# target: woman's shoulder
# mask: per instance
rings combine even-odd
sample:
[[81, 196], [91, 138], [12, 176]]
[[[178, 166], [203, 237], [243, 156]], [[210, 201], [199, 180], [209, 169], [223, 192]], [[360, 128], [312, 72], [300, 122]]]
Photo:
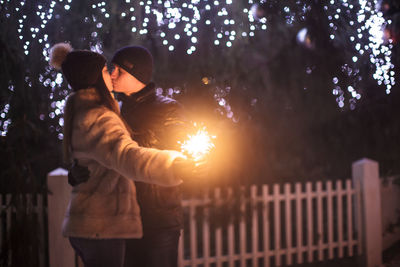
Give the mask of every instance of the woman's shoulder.
[[82, 89], [76, 92], [71, 93], [68, 97], [67, 100], [66, 105], [73, 105], [74, 109], [74, 111], [82, 109], [90, 109], [97, 106], [101, 106], [100, 99], [100, 97], [95, 89], [96, 88], [89, 88], [85, 89]]
[[103, 105], [101, 103], [100, 97], [95, 89], [96, 88], [90, 88], [86, 89], [82, 89], [69, 95], [66, 105], [66, 110], [71, 110], [74, 114], [75, 119], [78, 124], [83, 122], [87, 123], [91, 123], [99, 119], [99, 117], [119, 117], [116, 113], [110, 110]]

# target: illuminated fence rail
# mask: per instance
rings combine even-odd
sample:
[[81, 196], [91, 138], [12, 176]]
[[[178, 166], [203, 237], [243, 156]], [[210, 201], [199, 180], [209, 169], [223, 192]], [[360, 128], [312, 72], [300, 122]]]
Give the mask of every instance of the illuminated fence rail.
[[[21, 259], [17, 259], [23, 254], [31, 260], [32, 266], [47, 266], [46, 243], [47, 224], [45, 224], [47, 212], [44, 203], [44, 196], [41, 194], [0, 194], [0, 247], [1, 257], [0, 266], [17, 266]], [[36, 246], [29, 248], [29, 251], [20, 251], [16, 253], [15, 249], [23, 247], [22, 243], [28, 239], [33, 239]]]
[[361, 241], [362, 235], [356, 230], [361, 228], [361, 213], [356, 211], [354, 207], [361, 205], [360, 192], [353, 188], [351, 180], [331, 182], [332, 181], [300, 184], [273, 185], [272, 188], [267, 185], [249, 187], [234, 191], [230, 188], [223, 190], [218, 188], [210, 192], [205, 192], [202, 198], [187, 200], [183, 202], [185, 210], [187, 224], [180, 243], [179, 252], [180, 266], [246, 266], [277, 266], [288, 265], [339, 258], [361, 254]]

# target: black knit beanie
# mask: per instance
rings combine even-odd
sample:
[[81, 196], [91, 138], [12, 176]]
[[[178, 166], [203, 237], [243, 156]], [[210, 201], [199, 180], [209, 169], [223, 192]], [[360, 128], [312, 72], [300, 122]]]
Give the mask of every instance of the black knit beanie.
[[102, 70], [105, 65], [106, 61], [104, 56], [95, 52], [90, 51], [86, 50], [74, 50], [67, 54], [67, 55], [61, 66], [62, 71], [65, 77], [70, 85], [74, 91], [81, 89], [90, 87], [95, 85], [99, 78], [102, 77]]
[[153, 67], [153, 58], [150, 52], [146, 48], [139, 46], [128, 46], [120, 49], [115, 53], [113, 57], [111, 62], [119, 66], [125, 70], [141, 82], [146, 85], [151, 82]]

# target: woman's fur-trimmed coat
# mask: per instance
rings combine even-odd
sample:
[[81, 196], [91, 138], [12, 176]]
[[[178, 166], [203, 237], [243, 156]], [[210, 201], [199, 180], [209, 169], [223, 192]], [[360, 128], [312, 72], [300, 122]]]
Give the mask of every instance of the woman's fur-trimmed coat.
[[136, 189], [133, 181], [140, 181], [165, 186], [175, 186], [181, 183], [180, 179], [174, 177], [171, 166], [173, 161], [182, 155], [178, 152], [166, 150], [161, 151], [149, 148], [139, 147], [137, 143], [131, 139], [130, 135], [123, 122], [118, 115], [100, 104], [99, 96], [94, 88], [90, 88], [77, 91], [69, 96], [67, 102], [64, 115], [65, 123], [71, 122], [70, 126], [72, 130], [71, 143], [72, 157], [78, 159], [79, 164], [89, 167], [90, 177], [88, 181], [73, 187], [70, 200], [62, 227], [63, 235], [69, 237], [94, 238], [140, 238], [142, 234], [142, 227], [139, 208], [136, 197]]

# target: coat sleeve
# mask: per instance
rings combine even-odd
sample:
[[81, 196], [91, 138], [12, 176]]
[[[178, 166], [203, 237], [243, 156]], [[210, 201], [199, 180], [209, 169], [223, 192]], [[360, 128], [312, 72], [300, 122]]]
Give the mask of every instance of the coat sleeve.
[[159, 148], [160, 146], [164, 149], [170, 149], [179, 150], [179, 146], [178, 141], [182, 141], [186, 139], [186, 135], [192, 130], [191, 126], [187, 120], [184, 110], [183, 106], [179, 103], [174, 101], [175, 102], [162, 103], [159, 108], [160, 109], [158, 113], [161, 114], [162, 118], [160, 118], [159, 125], [156, 127], [154, 127], [160, 140]]
[[121, 119], [113, 112], [103, 107], [99, 107], [91, 109], [86, 112], [79, 112], [74, 119], [74, 126], [72, 144], [74, 155], [82, 157], [94, 159], [102, 165], [117, 172], [126, 177], [134, 180], [166, 186], [176, 186], [182, 182], [179, 178], [174, 177], [171, 166], [173, 161], [179, 157], [184, 157], [180, 152], [169, 150], [158, 150], [149, 148], [139, 147], [137, 143], [131, 139], [130, 134]]

